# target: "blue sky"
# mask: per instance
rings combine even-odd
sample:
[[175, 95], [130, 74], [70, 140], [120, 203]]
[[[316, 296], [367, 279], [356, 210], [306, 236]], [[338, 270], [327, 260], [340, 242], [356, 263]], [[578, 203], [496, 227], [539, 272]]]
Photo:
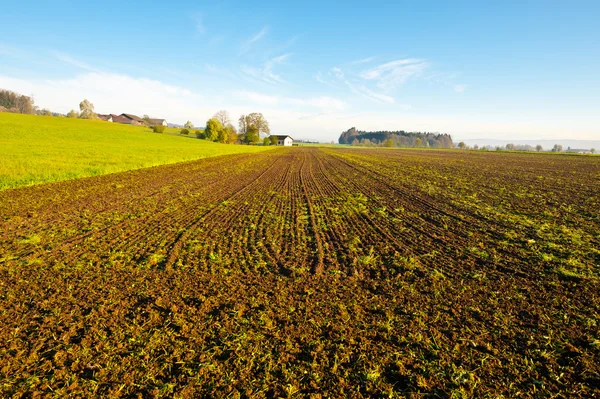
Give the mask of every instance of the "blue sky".
[[277, 133], [289, 133], [296, 137], [335, 141], [340, 132], [354, 126], [363, 130], [411, 130], [449, 132], [456, 138], [542, 139], [563, 138], [600, 139], [600, 1], [461, 1], [457, 2], [435, 1], [308, 1], [298, 2], [174, 1], [157, 4], [142, 2], [99, 2], [23, 1], [3, 3], [0, 15], [0, 87], [34, 95], [37, 105], [62, 112], [75, 108], [84, 97], [95, 103], [97, 112], [148, 114], [181, 123], [189, 119], [200, 126], [219, 109], [228, 109], [234, 120], [242, 113], [263, 112]]

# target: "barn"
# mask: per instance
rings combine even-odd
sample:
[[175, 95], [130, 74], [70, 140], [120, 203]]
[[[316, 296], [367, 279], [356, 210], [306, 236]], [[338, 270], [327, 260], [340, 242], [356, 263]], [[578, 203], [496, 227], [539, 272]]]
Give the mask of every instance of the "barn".
[[274, 136], [277, 140], [277, 144], [275, 145], [282, 146], [292, 146], [293, 144], [293, 139], [291, 136], [287, 135], [272, 135], [273, 138]]
[[[143, 119], [138, 117], [138, 116], [131, 114], [124, 113], [120, 115], [119, 116], [129, 120], [129, 123], [125, 122], [125, 123], [133, 125], [139, 125], [143, 126], [147, 124], [146, 123]], [[124, 122], [119, 122], [122, 123]]]

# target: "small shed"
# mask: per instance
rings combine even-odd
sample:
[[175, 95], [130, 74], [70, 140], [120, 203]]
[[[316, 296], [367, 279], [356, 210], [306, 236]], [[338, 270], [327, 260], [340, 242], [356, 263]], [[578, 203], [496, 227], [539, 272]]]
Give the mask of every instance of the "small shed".
[[287, 135], [272, 135], [272, 137], [276, 137], [277, 139], [277, 144], [275, 145], [282, 146], [292, 146], [293, 144], [293, 139], [291, 136]]

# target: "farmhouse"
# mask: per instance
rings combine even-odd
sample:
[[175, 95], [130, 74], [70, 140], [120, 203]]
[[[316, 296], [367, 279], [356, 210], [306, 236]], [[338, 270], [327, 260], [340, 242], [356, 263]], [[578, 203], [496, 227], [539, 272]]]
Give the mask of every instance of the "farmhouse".
[[97, 113], [97, 118], [100, 120], [111, 122], [113, 122], [113, 117], [112, 115], [98, 114]]
[[151, 126], [159, 126], [161, 125], [166, 127], [168, 124], [166, 120], [164, 119], [149, 119], [148, 121]]
[[124, 124], [128, 124], [133, 125], [132, 120], [121, 115], [116, 115], [112, 114], [110, 115], [112, 118], [113, 122], [118, 123]]
[[130, 120], [130, 124], [135, 125], [144, 125], [147, 123], [141, 118], [140, 118], [137, 116], [136, 115], [123, 113], [120, 116]]
[[292, 146], [293, 144], [293, 139], [291, 136], [287, 135], [273, 135], [270, 137], [276, 137], [277, 139], [277, 144], [275, 145], [282, 146]]

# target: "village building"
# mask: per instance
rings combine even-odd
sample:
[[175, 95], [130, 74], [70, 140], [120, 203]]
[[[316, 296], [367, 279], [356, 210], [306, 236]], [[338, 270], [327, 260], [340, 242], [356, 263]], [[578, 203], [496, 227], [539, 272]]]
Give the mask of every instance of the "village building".
[[146, 125], [146, 123], [141, 117], [140, 119], [137, 115], [122, 113], [124, 114], [119, 115], [119, 116], [129, 120], [130, 121], [129, 124], [134, 125]]
[[131, 119], [125, 117], [121, 115], [118, 115], [113, 114], [109, 115], [111, 116], [114, 123], [128, 124], [131, 125], [133, 124]]
[[111, 122], [113, 122], [113, 116], [109, 114], [110, 115], [100, 114], [96, 114], [97, 118], [100, 120]]
[[282, 146], [292, 146], [293, 144], [293, 139], [291, 136], [287, 135], [273, 135], [270, 137], [276, 137], [277, 139], [277, 144], [275, 145]]
[[164, 119], [152, 119], [152, 118], [148, 120], [150, 126], [162, 126], [160, 125], [167, 127], [168, 125], [167, 121]]

